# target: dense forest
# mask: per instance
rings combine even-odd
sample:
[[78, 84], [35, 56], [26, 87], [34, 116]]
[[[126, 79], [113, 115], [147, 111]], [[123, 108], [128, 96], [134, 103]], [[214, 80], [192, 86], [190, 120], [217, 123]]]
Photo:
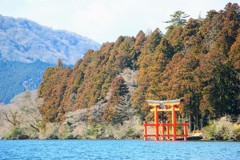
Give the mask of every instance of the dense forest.
[[[56, 67], [48, 68], [45, 73], [41, 84], [38, 90], [38, 97], [44, 98], [44, 104], [40, 109], [44, 122], [50, 122], [59, 123], [63, 122], [68, 112], [83, 109], [89, 110], [89, 114], [86, 115], [86, 121], [91, 124], [99, 123], [99, 119], [104, 122], [114, 124], [121, 123], [133, 115], [138, 115], [142, 121], [151, 120], [152, 116], [146, 103], [146, 99], [159, 100], [184, 98], [185, 102], [178, 117], [188, 120], [193, 124], [191, 129], [198, 129], [207, 124], [209, 120], [219, 118], [225, 115], [230, 115], [233, 117], [239, 116], [240, 109], [240, 8], [238, 4], [228, 3], [222, 11], [209, 10], [205, 18], [191, 19], [187, 19], [188, 15], [181, 11], [175, 12], [167, 22], [169, 25], [164, 35], [158, 28], [147, 34], [141, 31], [134, 37], [121, 36], [113, 43], [103, 43], [100, 49], [96, 51], [90, 50], [85, 54], [84, 58], [79, 60], [73, 68], [63, 67], [60, 61]], [[132, 83], [128, 83], [121, 75], [127, 69], [136, 75], [136, 82]], [[104, 106], [102, 109], [97, 111], [99, 117], [95, 118], [90, 112], [92, 107], [100, 104]]]
[[42, 77], [46, 69], [47, 68], [55, 65], [56, 64], [44, 63], [46, 62], [37, 61], [33, 63], [27, 63], [16, 61], [8, 61], [0, 60], [0, 75], [1, 79], [0, 88], [0, 103], [9, 103], [12, 98], [16, 95], [21, 93], [28, 89], [31, 90], [37, 89], [42, 80]]

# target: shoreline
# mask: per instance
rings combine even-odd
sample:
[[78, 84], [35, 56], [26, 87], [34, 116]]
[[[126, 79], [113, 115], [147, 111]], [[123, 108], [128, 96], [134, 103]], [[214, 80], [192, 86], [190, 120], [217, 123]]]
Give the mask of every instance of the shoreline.
[[[239, 140], [225, 140], [209, 139], [205, 139], [201, 136], [189, 136], [187, 140], [185, 141], [184, 140], [184, 138], [177, 138], [176, 141], [168, 140], [163, 140], [163, 141], [161, 140], [157, 141], [149, 139], [150, 140], [146, 140], [150, 142], [188, 142], [188, 141], [192, 142], [194, 141], [199, 142], [203, 141], [201, 142], [240, 142]], [[92, 140], [90, 141], [99, 140], [140, 140], [144, 141], [144, 139], [143, 138], [131, 139], [103, 139], [105, 138], [101, 139], [81, 139], [77, 138], [63, 139], [55, 139], [57, 138], [51, 139], [40, 139], [38, 138], [34, 139], [30, 138], [26, 139], [16, 139], [18, 138], [10, 139], [6, 139], [2, 138], [1, 140], [0, 138], [0, 141], [17, 141], [34, 140]]]

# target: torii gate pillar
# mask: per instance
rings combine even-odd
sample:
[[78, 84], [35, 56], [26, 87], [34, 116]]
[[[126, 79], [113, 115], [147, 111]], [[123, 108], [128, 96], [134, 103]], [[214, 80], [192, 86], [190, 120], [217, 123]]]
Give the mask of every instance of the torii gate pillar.
[[172, 129], [173, 140], [175, 141], [176, 139], [176, 130], [177, 126], [176, 115], [176, 111], [175, 110], [176, 106], [174, 104], [172, 107], [172, 126], [173, 124]]
[[158, 113], [157, 109], [159, 108], [156, 106], [155, 106], [154, 110], [155, 109], [154, 113], [155, 121], [155, 131], [156, 135], [155, 140], [158, 141], [159, 139], [159, 124]]

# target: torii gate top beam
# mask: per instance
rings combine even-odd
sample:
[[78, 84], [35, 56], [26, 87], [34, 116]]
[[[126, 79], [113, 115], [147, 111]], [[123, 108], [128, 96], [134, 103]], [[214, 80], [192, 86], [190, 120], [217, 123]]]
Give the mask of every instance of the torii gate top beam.
[[[153, 107], [158, 106], [162, 107], [160, 108], [162, 109], [158, 109], [158, 111], [171, 111], [171, 109], [167, 109], [167, 106], [173, 107], [171, 106], [177, 106], [182, 104], [184, 100], [182, 99], [176, 99], [174, 100], [166, 100], [162, 101], [154, 100], [147, 100], [148, 105]], [[176, 111], [179, 111], [178, 107], [177, 109], [176, 107]], [[152, 111], [155, 109], [150, 110]]]

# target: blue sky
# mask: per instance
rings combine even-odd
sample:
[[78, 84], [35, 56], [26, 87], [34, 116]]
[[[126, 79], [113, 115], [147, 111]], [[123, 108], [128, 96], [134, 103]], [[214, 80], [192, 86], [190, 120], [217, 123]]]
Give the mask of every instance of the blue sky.
[[32, 20], [42, 25], [50, 27], [54, 29], [61, 29], [70, 31], [90, 38], [100, 43], [108, 41], [111, 42], [115, 41], [119, 35], [135, 36], [139, 30], [143, 30], [144, 32], [148, 32], [158, 27], [164, 34], [166, 25], [164, 21], [169, 20], [171, 14], [178, 10], [182, 10], [193, 18], [197, 18], [198, 16], [205, 17], [207, 11], [214, 9], [218, 11], [224, 8], [228, 2], [239, 3], [240, 0], [162, 0], [0, 0], [0, 14], [4, 16], [20, 17]]

